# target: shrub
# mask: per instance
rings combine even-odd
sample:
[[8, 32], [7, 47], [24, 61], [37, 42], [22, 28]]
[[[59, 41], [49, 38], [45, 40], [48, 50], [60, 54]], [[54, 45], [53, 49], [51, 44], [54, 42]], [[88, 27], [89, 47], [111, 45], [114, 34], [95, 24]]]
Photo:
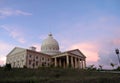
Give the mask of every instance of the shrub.
[[10, 71], [11, 69], [11, 64], [6, 64], [4, 68], [6, 70]]
[[94, 65], [90, 65], [90, 66], [85, 69], [92, 71], [90, 70], [97, 70], [95, 66], [94, 68]]
[[23, 68], [27, 69], [26, 68], [28, 67], [24, 65]]
[[120, 71], [120, 66], [118, 66], [116, 70]]

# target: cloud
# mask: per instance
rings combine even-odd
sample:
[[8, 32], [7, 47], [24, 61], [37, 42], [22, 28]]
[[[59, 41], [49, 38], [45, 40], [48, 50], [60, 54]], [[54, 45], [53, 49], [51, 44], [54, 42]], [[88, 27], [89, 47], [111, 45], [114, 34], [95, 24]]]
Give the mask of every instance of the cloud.
[[1, 66], [5, 65], [6, 61], [6, 56], [0, 56], [0, 66]]
[[19, 10], [15, 10], [15, 14], [18, 15], [26, 15], [24, 16], [33, 15], [30, 13]]
[[83, 42], [85, 43], [80, 43], [74, 44], [68, 48], [71, 49], [79, 49], [87, 58], [86, 57], [87, 65], [90, 65], [91, 63], [95, 63], [93, 64], [97, 63], [99, 57], [97, 56], [99, 56], [98, 53], [98, 48], [99, 48], [97, 44], [93, 43]]
[[10, 43], [2, 42], [0, 40], [0, 65], [4, 65], [6, 62], [6, 56], [8, 53], [8, 51], [9, 53], [12, 48], [13, 50], [14, 45], [8, 44]]
[[28, 16], [33, 14], [26, 12], [25, 12], [21, 10], [16, 10], [9, 8], [0, 8], [0, 18], [4, 18], [10, 16], [16, 16], [21, 15]]
[[111, 42], [115, 45], [120, 45], [120, 39], [115, 39]]
[[116, 48], [120, 49], [120, 39], [118, 38], [113, 38], [112, 40], [112, 38], [108, 40], [101, 40], [101, 41], [99, 40], [95, 42], [83, 42], [72, 44], [71, 45], [67, 50], [78, 49], [88, 58], [86, 58], [87, 64], [87, 65], [91, 65], [92, 64], [96, 65], [97, 68], [98, 66], [99, 65], [104, 65], [102, 66], [106, 69], [107, 68], [111, 68], [110, 63], [112, 63], [116, 64], [117, 67], [118, 63], [118, 59], [115, 53], [115, 48]]
[[1, 25], [0, 27], [7, 31], [8, 32], [10, 36], [16, 40], [21, 43], [25, 43], [26, 41], [22, 32], [22, 31], [19, 30], [18, 27], [9, 25]]
[[[62, 27], [68, 27], [67, 32], [65, 31], [61, 31], [61, 34], [64, 35], [61, 40], [63, 40], [59, 42], [62, 42], [62, 49], [67, 49], [68, 47], [68, 51], [70, 49], [75, 49], [77, 48], [81, 50], [87, 57], [87, 65], [91, 64], [102, 65], [103, 65], [104, 68], [109, 67], [110, 67], [110, 62], [117, 63], [118, 63], [118, 61], [117, 57], [114, 52], [115, 48], [120, 48], [120, 23], [119, 23], [120, 21], [117, 16], [105, 15], [100, 15], [102, 16], [97, 16], [97, 17], [91, 20], [87, 19], [87, 20], [82, 19], [77, 22], [70, 24], [63, 25]], [[60, 38], [59, 36], [58, 38]], [[95, 42], [92, 42], [93, 41]]]
[[98, 63], [101, 64], [105, 65], [104, 66], [104, 67], [111, 68], [110, 63], [112, 63], [116, 64], [117, 67], [118, 65], [118, 59], [116, 54], [115, 51], [116, 48], [120, 49], [120, 39], [119, 38], [115, 38], [113, 39], [112, 39], [106, 42], [102, 43], [101, 47], [98, 53], [99, 55]]
[[105, 69], [112, 68], [110, 65], [110, 63], [114, 63], [116, 66], [117, 68], [118, 63], [118, 59], [115, 53], [115, 48], [119, 48], [120, 50], [120, 39], [118, 38], [113, 38], [115, 39], [106, 40], [95, 42], [83, 42], [82, 44], [82, 42], [74, 44], [70, 44], [73, 45], [69, 47], [68, 50], [77, 49], [79, 49], [87, 58], [86, 57], [87, 65], [89, 65], [94, 64], [97, 68], [98, 66], [99, 65], [103, 65], [103, 66]]

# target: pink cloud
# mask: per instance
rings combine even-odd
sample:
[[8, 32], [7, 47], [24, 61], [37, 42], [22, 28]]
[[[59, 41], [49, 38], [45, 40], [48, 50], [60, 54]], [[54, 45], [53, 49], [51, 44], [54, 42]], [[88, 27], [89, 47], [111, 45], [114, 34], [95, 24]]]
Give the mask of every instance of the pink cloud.
[[114, 45], [120, 45], [120, 39], [114, 39], [113, 42]]
[[0, 61], [0, 65], [1, 67], [4, 63], [5, 65], [5, 61], [1, 60]]
[[6, 62], [6, 55], [9, 53], [7, 52], [11, 52], [9, 51], [15, 46], [4, 42], [0, 42], [0, 49], [1, 47], [0, 52], [0, 65], [4, 65]]
[[32, 46], [36, 47], [36, 51], [41, 51], [41, 44], [39, 44], [35, 43], [37, 44], [32, 44]]
[[99, 49], [98, 45], [91, 43], [80, 43], [72, 45], [69, 49], [79, 49], [87, 58], [86, 59], [88, 64], [93, 63], [97, 63], [97, 62], [99, 58], [98, 55], [99, 57], [98, 52], [98, 47]]
[[27, 41], [25, 39], [22, 31], [17, 28], [19, 27], [8, 25], [1, 25], [0, 27], [7, 31], [11, 37], [15, 39], [16, 40], [21, 43], [25, 43]]
[[1, 67], [3, 65], [5, 65], [6, 61], [6, 57], [4, 56], [0, 56], [0, 63]]

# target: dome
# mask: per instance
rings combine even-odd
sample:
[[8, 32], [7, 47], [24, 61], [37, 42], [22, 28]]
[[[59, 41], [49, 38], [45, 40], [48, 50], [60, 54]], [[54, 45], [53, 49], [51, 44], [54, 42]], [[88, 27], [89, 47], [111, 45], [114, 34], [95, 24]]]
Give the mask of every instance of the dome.
[[59, 45], [57, 41], [53, 38], [52, 34], [49, 34], [47, 38], [44, 40], [43, 41], [41, 47], [41, 52], [46, 54], [53, 55], [60, 53], [59, 49]]

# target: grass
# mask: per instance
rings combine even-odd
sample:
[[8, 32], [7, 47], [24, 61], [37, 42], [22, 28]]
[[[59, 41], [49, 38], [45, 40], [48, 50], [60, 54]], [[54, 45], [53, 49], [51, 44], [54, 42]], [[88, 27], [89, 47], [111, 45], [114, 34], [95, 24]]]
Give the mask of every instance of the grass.
[[6, 70], [3, 69], [5, 68], [0, 68], [0, 83], [120, 83], [120, 75], [118, 74], [110, 73], [106, 72], [92, 71], [83, 70], [75, 69], [70, 69], [54, 68], [49, 68], [33, 69], [11, 69], [10, 71]]

